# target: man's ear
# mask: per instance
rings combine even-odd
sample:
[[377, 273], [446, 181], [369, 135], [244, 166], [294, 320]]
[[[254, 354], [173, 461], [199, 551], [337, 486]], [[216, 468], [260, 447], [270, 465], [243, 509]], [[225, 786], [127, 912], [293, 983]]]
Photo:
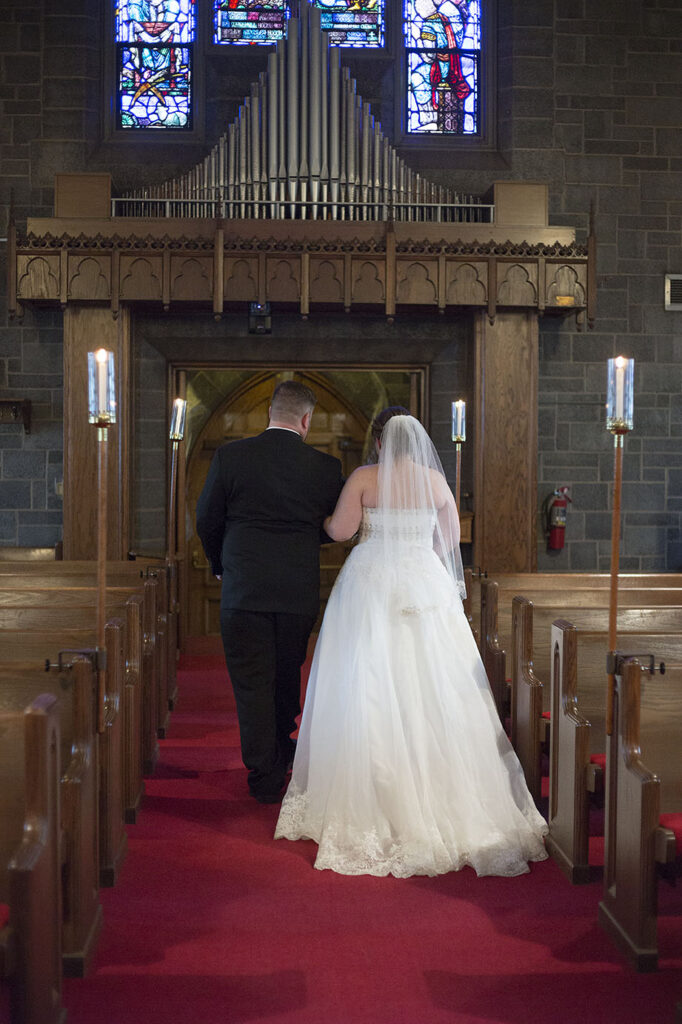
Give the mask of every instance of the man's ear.
[[313, 412], [309, 411], [304, 414], [301, 422], [302, 426], [306, 433], [309, 431], [310, 424], [312, 413]]

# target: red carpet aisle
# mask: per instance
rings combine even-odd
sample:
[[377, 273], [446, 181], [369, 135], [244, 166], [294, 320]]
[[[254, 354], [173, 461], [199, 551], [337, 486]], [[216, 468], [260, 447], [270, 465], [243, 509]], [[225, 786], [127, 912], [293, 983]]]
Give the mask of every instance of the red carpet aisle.
[[533, 866], [531, 874], [517, 879], [477, 879], [469, 869], [435, 879], [349, 878], [312, 870], [314, 844], [271, 840], [278, 807], [259, 805], [249, 797], [239, 755], [234, 709], [220, 658], [194, 655], [183, 659], [179, 681], [181, 697], [155, 778], [150, 780], [139, 824], [129, 828], [130, 852], [117, 888], [103, 891], [105, 923], [95, 970], [89, 979], [64, 984], [70, 1024], [386, 1024], [519, 1024], [548, 1019], [566, 1024], [669, 1024], [682, 990], [682, 888], [663, 890], [661, 903], [672, 911], [661, 924], [661, 971], [640, 977], [626, 967], [596, 923], [600, 886], [570, 887], [550, 861]]

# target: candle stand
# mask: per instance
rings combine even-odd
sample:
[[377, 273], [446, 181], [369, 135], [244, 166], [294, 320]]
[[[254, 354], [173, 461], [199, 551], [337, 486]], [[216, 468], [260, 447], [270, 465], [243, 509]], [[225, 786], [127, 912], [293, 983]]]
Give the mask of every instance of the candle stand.
[[107, 541], [108, 488], [108, 427], [116, 422], [114, 354], [103, 349], [88, 353], [88, 422], [97, 427], [97, 475], [98, 497], [97, 555], [96, 649], [96, 664], [98, 677], [97, 726], [100, 733], [104, 732], [106, 689], [106, 658], [105, 635], [106, 609]]

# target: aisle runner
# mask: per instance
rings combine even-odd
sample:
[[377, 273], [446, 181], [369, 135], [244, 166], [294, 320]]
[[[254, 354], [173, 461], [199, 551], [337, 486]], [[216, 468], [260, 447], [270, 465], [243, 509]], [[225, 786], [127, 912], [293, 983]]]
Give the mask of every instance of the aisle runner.
[[313, 870], [314, 843], [272, 841], [278, 807], [258, 804], [249, 797], [240, 758], [234, 708], [220, 656], [184, 656], [179, 677], [180, 698], [155, 778], [150, 780], [139, 823], [129, 828], [130, 851], [117, 888], [102, 891], [105, 923], [93, 976], [64, 983], [70, 1024], [439, 1024], [519, 1024], [548, 1019], [564, 1024], [644, 1024], [673, 1021], [673, 1005], [682, 995], [682, 889], [663, 888], [660, 903], [671, 911], [661, 922], [661, 970], [655, 975], [637, 975], [624, 964], [596, 923], [600, 886], [571, 887], [550, 861], [534, 865], [530, 874], [516, 879], [478, 879], [470, 869], [435, 879], [350, 878]]

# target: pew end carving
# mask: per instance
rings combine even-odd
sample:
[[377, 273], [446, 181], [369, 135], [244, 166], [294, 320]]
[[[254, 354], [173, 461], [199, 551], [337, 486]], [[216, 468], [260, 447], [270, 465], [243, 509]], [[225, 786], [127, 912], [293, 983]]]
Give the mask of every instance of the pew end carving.
[[3, 826], [0, 832], [0, 902], [9, 905], [9, 923], [0, 932], [0, 979], [5, 978], [9, 987], [10, 1024], [63, 1024], [67, 1015], [61, 1004], [61, 883], [60, 860], [59, 763], [60, 738], [57, 698], [50, 694], [38, 695], [25, 710], [8, 710], [0, 692], [0, 814]]
[[541, 799], [542, 759], [542, 748], [546, 734], [546, 720], [542, 717], [544, 683], [537, 677], [533, 669], [533, 603], [521, 596], [515, 596], [512, 603], [511, 712], [511, 740], [523, 769], [528, 788], [536, 803]]
[[656, 837], [660, 812], [660, 779], [641, 761], [639, 741], [642, 664], [635, 658], [624, 660], [615, 679], [613, 732], [607, 739], [605, 860], [603, 897], [599, 905], [599, 922], [640, 972], [655, 971], [658, 965], [657, 928]]
[[572, 623], [559, 619], [552, 624], [551, 635], [552, 663], [551, 677], [549, 823], [550, 830], [546, 840], [546, 846], [552, 857], [572, 883], [588, 883], [592, 876], [589, 861], [589, 792], [587, 775], [590, 768], [590, 723], [580, 712], [578, 705], [578, 632]]

